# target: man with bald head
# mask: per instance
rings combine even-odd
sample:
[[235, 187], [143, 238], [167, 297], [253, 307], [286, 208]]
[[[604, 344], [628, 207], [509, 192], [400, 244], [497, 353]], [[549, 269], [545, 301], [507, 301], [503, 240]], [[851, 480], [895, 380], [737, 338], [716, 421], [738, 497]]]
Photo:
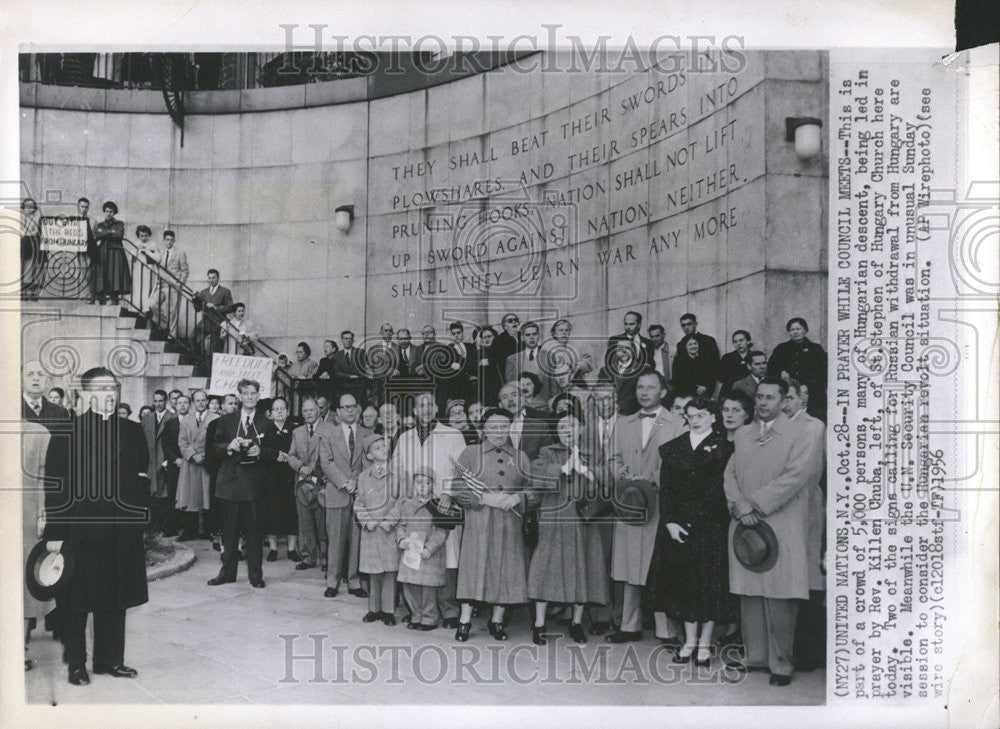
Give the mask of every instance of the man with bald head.
[[22, 369], [22, 418], [28, 421], [45, 423], [53, 421], [67, 419], [70, 415], [64, 408], [49, 401], [45, 396], [47, 380], [47, 374], [38, 360], [32, 360], [25, 363]]
[[362, 442], [372, 432], [358, 423], [360, 412], [358, 401], [350, 392], [340, 395], [338, 411], [340, 423], [321, 435], [319, 446], [319, 464], [325, 483], [324, 491], [327, 540], [327, 569], [325, 597], [332, 598], [337, 596], [341, 580], [346, 578], [350, 594], [359, 597], [367, 597], [367, 593], [362, 587], [359, 574], [360, 528], [353, 515], [353, 501], [357, 486], [357, 479], [364, 467]]

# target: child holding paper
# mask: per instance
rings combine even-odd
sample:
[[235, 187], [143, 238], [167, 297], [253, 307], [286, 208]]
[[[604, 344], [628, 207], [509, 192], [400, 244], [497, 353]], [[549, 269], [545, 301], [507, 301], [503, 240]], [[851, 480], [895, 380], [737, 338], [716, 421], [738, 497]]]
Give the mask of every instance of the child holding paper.
[[396, 529], [397, 544], [403, 552], [399, 567], [398, 580], [403, 586], [404, 595], [411, 610], [409, 629], [427, 631], [438, 628], [437, 588], [445, 586], [445, 551], [443, 547], [448, 533], [435, 525], [428, 504], [434, 492], [435, 472], [429, 467], [416, 469], [413, 475], [413, 491], [402, 503], [399, 523]]
[[363, 622], [381, 621], [388, 626], [397, 624], [394, 614], [396, 577], [399, 561], [395, 530], [400, 518], [400, 475], [391, 472], [388, 465], [388, 447], [384, 437], [372, 434], [363, 440], [364, 455], [372, 464], [358, 476], [354, 509], [362, 529], [360, 541], [359, 571], [369, 574], [369, 611], [363, 618]]

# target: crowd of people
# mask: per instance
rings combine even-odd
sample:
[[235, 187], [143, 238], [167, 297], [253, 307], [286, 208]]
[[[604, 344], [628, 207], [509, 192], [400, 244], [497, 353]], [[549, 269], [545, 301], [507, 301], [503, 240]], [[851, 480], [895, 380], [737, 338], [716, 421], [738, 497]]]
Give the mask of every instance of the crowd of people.
[[[601, 364], [575, 351], [570, 321], [555, 321], [542, 341], [540, 325], [507, 313], [498, 330], [481, 325], [467, 342], [462, 322], [449, 325], [450, 342], [438, 342], [434, 328], [426, 325], [416, 346], [408, 330], [382, 325], [378, 342], [361, 349], [346, 330], [339, 346], [329, 339], [318, 362], [304, 341], [286, 368], [296, 383], [294, 409], [283, 391], [261, 400], [259, 382], [244, 380], [226, 396], [160, 391], [136, 413], [146, 448], [143, 470], [152, 500], [147, 532], [213, 541], [223, 563], [211, 586], [234, 582], [243, 559], [253, 588], [265, 588], [263, 562], [278, 562], [281, 539], [294, 571], [323, 570], [325, 597], [337, 598], [345, 582], [349, 595], [369, 601], [363, 621], [395, 626], [398, 614], [411, 630], [454, 629], [456, 641], [470, 640], [474, 617], [483, 614], [491, 638], [506, 641], [511, 609], [531, 603], [532, 641], [544, 645], [553, 621], [564, 622], [577, 644], [599, 635], [611, 643], [642, 641], [646, 630], [674, 649], [674, 661], [705, 666], [725, 647], [733, 669], [770, 671], [772, 686], [788, 685], [794, 670], [808, 670], [824, 664], [823, 580], [826, 356], [800, 317], [788, 321], [789, 340], [764, 354], [744, 329], [732, 333], [733, 350], [721, 357], [715, 339], [699, 331], [696, 316], [686, 313], [672, 360], [663, 325], [653, 324], [641, 335], [642, 315], [629, 311], [622, 332], [609, 338]], [[60, 419], [45, 398], [44, 375], [36, 362], [24, 367], [24, 418], [44, 422]], [[120, 420], [133, 418], [130, 405], [115, 402]]]

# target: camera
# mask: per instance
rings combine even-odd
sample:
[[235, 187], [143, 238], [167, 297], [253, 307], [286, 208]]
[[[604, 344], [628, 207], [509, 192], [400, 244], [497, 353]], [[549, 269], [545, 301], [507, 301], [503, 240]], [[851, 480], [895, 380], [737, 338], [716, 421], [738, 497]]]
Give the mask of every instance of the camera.
[[241, 438], [239, 446], [239, 465], [251, 465], [256, 464], [259, 460], [259, 456], [250, 456], [249, 451], [255, 444], [252, 439]]

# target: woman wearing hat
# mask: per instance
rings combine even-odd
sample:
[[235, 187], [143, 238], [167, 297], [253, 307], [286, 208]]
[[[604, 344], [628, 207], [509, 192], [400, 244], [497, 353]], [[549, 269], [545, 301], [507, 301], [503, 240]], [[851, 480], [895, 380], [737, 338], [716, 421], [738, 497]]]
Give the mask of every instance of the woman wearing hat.
[[561, 416], [556, 427], [559, 443], [543, 447], [532, 465], [532, 485], [541, 500], [538, 544], [532, 555], [528, 575], [527, 592], [529, 599], [535, 600], [535, 619], [533, 627], [533, 643], [544, 646], [545, 619], [548, 602], [574, 605], [569, 635], [577, 644], [588, 641], [581, 625], [585, 604], [606, 605], [610, 599], [608, 578], [600, 530], [596, 523], [584, 521], [576, 510], [578, 500], [589, 495], [594, 496], [601, 488], [596, 471], [590, 469], [588, 456], [581, 454], [581, 435], [584, 417], [575, 405]]
[[723, 483], [725, 468], [734, 448], [726, 435], [713, 428], [716, 419], [714, 402], [700, 395], [684, 405], [690, 431], [660, 446], [661, 463], [659, 500], [660, 517], [655, 546], [646, 587], [647, 600], [652, 609], [684, 624], [684, 643], [675, 655], [675, 662], [686, 663], [694, 659], [697, 666], [708, 666], [714, 624], [732, 622], [737, 614], [736, 598], [729, 593], [728, 550], [728, 530], [730, 519]]
[[119, 297], [130, 293], [132, 289], [130, 266], [123, 248], [124, 224], [115, 218], [118, 213], [118, 206], [112, 201], [108, 201], [101, 207], [106, 219], [97, 224], [94, 235], [97, 247], [97, 258], [95, 266], [95, 290], [102, 305], [108, 298], [112, 304], [118, 304]]
[[388, 462], [388, 444], [383, 436], [368, 434], [363, 441], [363, 453], [370, 466], [359, 475], [353, 509], [361, 525], [359, 571], [369, 575], [369, 612], [362, 618], [365, 623], [381, 620], [387, 626], [396, 625], [394, 614], [396, 580], [400, 557], [395, 529], [400, 519], [400, 502], [401, 486], [405, 481], [405, 473], [391, 472]]
[[526, 551], [521, 529], [521, 514], [537, 500], [529, 492], [530, 461], [522, 451], [515, 449], [510, 439], [510, 427], [513, 417], [509, 410], [489, 409], [484, 416], [484, 443], [466, 447], [457, 461], [455, 500], [465, 509], [465, 520], [459, 557], [457, 598], [462, 604], [456, 640], [468, 641], [474, 601], [493, 604], [489, 632], [497, 641], [508, 639], [502, 622], [506, 606], [526, 603]]
[[403, 557], [400, 561], [397, 579], [402, 584], [406, 602], [412, 611], [408, 629], [430, 631], [438, 628], [437, 589], [446, 585], [445, 544], [448, 532], [437, 526], [431, 509], [436, 477], [433, 469], [428, 466], [421, 466], [413, 473], [411, 490], [403, 495], [400, 504], [400, 519], [395, 532], [398, 547], [403, 551]]

